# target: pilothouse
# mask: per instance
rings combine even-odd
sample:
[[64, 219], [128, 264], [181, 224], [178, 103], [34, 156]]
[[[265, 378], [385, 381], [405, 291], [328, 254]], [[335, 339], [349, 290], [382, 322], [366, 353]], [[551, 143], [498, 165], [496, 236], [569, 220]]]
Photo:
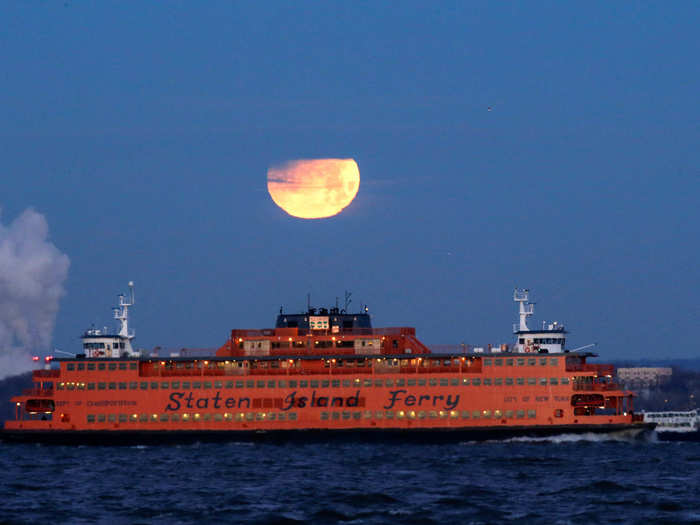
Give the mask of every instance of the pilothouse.
[[107, 330], [101, 330], [93, 328], [89, 329], [81, 336], [85, 357], [92, 358], [105, 358], [138, 357], [141, 352], [134, 351], [132, 346], [131, 341], [135, 336], [134, 332], [129, 332], [128, 321], [128, 309], [135, 304], [134, 295], [134, 284], [132, 280], [128, 283], [129, 289], [129, 300], [127, 301], [124, 294], [119, 295], [119, 305], [113, 308], [114, 313], [114, 317], [119, 323], [119, 330], [116, 334]]
[[565, 338], [566, 331], [564, 325], [555, 321], [551, 323], [543, 322], [542, 330], [534, 330], [530, 329], [527, 323], [527, 318], [534, 314], [534, 303], [529, 302], [529, 289], [520, 290], [516, 288], [514, 291], [514, 301], [519, 303], [519, 324], [514, 324], [513, 330], [518, 340], [514, 346], [514, 352], [527, 353], [560, 353], [564, 351], [566, 339]]

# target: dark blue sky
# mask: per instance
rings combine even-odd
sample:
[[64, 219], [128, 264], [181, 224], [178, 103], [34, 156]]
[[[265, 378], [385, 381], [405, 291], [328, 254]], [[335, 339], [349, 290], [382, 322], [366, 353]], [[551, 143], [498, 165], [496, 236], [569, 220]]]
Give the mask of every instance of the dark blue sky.
[[[53, 342], [64, 350], [77, 349], [82, 328], [111, 321], [109, 307], [130, 278], [136, 281], [138, 304], [132, 319], [142, 346], [218, 346], [233, 327], [270, 327], [281, 303], [294, 311], [305, 305], [307, 290], [317, 307], [352, 289], [355, 307], [368, 302], [376, 325], [414, 325], [425, 343], [509, 343], [515, 315], [512, 287], [532, 288], [539, 318], [562, 321], [572, 330], [570, 347], [598, 341], [600, 354], [612, 358], [698, 356], [700, 221], [700, 62], [700, 6], [696, 3], [458, 3], [300, 2], [114, 3], [69, 1], [5, 3], [0, 7], [0, 204], [5, 224], [31, 205], [47, 217], [53, 241], [72, 261]], [[356, 200], [338, 217], [317, 221], [294, 219], [275, 206], [266, 192], [266, 167], [285, 159], [352, 156], [360, 166], [361, 184]]]

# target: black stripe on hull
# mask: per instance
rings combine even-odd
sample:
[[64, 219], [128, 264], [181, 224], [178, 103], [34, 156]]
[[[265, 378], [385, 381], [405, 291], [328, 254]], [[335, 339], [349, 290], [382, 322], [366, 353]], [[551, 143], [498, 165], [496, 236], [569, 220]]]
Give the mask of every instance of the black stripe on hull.
[[342, 441], [446, 443], [464, 441], [502, 440], [517, 437], [548, 437], [566, 434], [607, 434], [620, 433], [629, 438], [642, 439], [650, 434], [656, 424], [639, 423], [635, 424], [522, 426], [498, 427], [395, 429], [319, 429], [246, 431], [230, 430], [124, 430], [108, 431], [90, 430], [84, 431], [0, 430], [0, 440], [7, 442], [39, 443], [63, 445], [120, 445], [125, 446], [192, 443], [199, 442], [226, 442], [239, 441], [262, 442], [335, 442]]

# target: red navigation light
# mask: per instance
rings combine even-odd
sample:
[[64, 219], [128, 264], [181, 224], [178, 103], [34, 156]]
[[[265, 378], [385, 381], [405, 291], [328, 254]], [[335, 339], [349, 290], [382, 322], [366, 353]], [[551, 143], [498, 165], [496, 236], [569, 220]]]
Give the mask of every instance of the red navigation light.
[[32, 359], [34, 362], [38, 362], [39, 360], [39, 356], [33, 356]]
[[45, 357], [45, 362], [48, 363], [53, 360], [53, 356], [50, 355]]

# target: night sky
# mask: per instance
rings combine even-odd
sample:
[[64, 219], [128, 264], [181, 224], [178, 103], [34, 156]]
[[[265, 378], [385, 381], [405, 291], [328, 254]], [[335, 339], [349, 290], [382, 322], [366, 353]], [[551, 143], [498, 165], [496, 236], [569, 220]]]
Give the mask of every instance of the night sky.
[[[517, 319], [512, 287], [531, 288], [537, 318], [562, 322], [571, 330], [569, 347], [597, 342], [600, 355], [612, 358], [697, 357], [700, 314], [700, 198], [700, 4], [693, 2], [651, 3], [339, 2], [187, 2], [118, 3], [69, 1], [3, 3], [0, 8], [0, 205], [5, 226], [31, 206], [47, 218], [51, 242], [71, 259], [52, 344], [65, 351], [78, 351], [80, 333], [91, 324], [112, 326], [110, 308], [129, 280], [136, 281], [137, 304], [132, 315], [137, 347], [218, 347], [232, 328], [269, 328], [281, 304], [291, 312], [304, 308], [309, 291], [313, 306], [331, 305], [349, 289], [356, 309], [368, 303], [375, 326], [414, 326], [427, 344], [513, 342], [512, 325]], [[267, 167], [287, 160], [320, 157], [356, 159], [362, 177], [358, 196], [339, 216], [321, 220], [295, 219], [277, 207], [266, 192]]]

